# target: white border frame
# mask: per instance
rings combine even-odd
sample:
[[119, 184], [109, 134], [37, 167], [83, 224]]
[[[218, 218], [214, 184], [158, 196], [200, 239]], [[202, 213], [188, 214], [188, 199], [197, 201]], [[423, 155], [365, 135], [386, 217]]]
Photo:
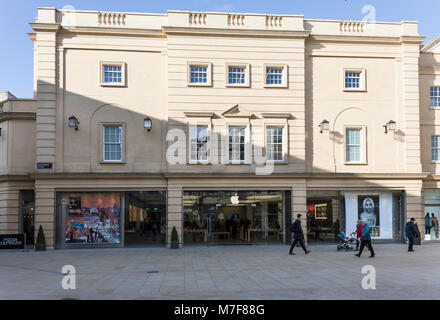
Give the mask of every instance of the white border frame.
[[[126, 85], [126, 63], [124, 62], [101, 61], [100, 64], [100, 85], [104, 87], [125, 87]], [[121, 68], [121, 72], [122, 76], [121, 83], [117, 83], [113, 82], [109, 83], [104, 82], [104, 66], [120, 66]]]
[[434, 110], [440, 110], [440, 107], [435, 107], [431, 106], [431, 100], [430, 102], [431, 97], [430, 92], [431, 87], [439, 87], [440, 89], [440, 82], [437, 80], [433, 81], [430, 82], [428, 89], [428, 103], [429, 109]]
[[[209, 164], [211, 163], [212, 131], [212, 123], [211, 121], [201, 120], [192, 120], [188, 122], [188, 164], [196, 165], [197, 164]], [[191, 127], [195, 127], [198, 126], [207, 126], [208, 144], [208, 151], [207, 160], [195, 160], [191, 159]]]
[[[228, 87], [250, 87], [250, 64], [246, 63], [238, 63], [226, 62], [225, 65], [225, 86]], [[232, 67], [245, 68], [245, 83], [243, 84], [229, 83], [229, 68]]]
[[[238, 121], [234, 122], [229, 120], [226, 124], [226, 134], [227, 138], [226, 145], [227, 150], [225, 150], [227, 163], [229, 165], [237, 165], [250, 164], [251, 162], [251, 143], [250, 132], [251, 130], [249, 121]], [[244, 126], [245, 128], [245, 160], [243, 161], [231, 160], [229, 158], [229, 127], [235, 127], [238, 126]]]
[[[344, 164], [347, 165], [367, 165], [367, 141], [366, 126], [364, 125], [345, 125], [344, 128], [344, 133], [343, 138], [344, 136], [343, 150]], [[360, 129], [361, 131], [361, 160], [358, 162], [349, 162], [347, 161], [346, 152], [346, 135], [347, 129]]]
[[[101, 122], [100, 125], [100, 142], [101, 146], [100, 151], [101, 149], [100, 159], [100, 163], [103, 164], [123, 164], [126, 162], [125, 159], [125, 150], [126, 142], [125, 144], [126, 128], [125, 123], [121, 122]], [[121, 160], [105, 160], [104, 157], [104, 127], [106, 126], [120, 126], [122, 127], [121, 134], [122, 134], [121, 141]]]
[[[187, 86], [194, 87], [211, 87], [212, 85], [212, 63], [210, 62], [206, 62], [188, 61], [187, 64]], [[194, 66], [207, 67], [207, 83], [191, 83], [190, 80], [191, 76], [190, 69], [191, 66]]]
[[[366, 78], [366, 69], [364, 68], [343, 68], [342, 75], [342, 85], [343, 91], [348, 92], [365, 92], [367, 91]], [[345, 76], [346, 72], [360, 72], [360, 87], [358, 88], [346, 88], [345, 85]]]
[[[263, 65], [263, 87], [266, 88], [287, 88], [288, 86], [288, 65], [286, 64], [276, 64], [268, 63]], [[276, 68], [281, 68], [283, 69], [282, 76], [282, 84], [266, 84], [266, 69], [271, 67]]]
[[[263, 138], [265, 152], [266, 162], [272, 162], [275, 164], [288, 164], [288, 124], [287, 120], [278, 120], [280, 121], [274, 120], [270, 120], [272, 121], [266, 121], [264, 124], [264, 140]], [[282, 148], [283, 158], [282, 160], [268, 160], [267, 157], [267, 128], [269, 127], [282, 127], [283, 129], [283, 144]]]

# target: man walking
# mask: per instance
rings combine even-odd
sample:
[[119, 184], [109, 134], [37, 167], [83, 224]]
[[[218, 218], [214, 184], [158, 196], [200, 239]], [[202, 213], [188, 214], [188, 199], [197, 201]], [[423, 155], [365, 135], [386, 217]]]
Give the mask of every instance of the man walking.
[[435, 233], [435, 237], [438, 241], [439, 237], [439, 224], [438, 220], [435, 216], [433, 212], [432, 214], [431, 219], [431, 227], [434, 228]]
[[299, 242], [305, 253], [306, 254], [307, 254], [311, 251], [306, 249], [304, 241], [304, 237], [301, 225], [301, 214], [298, 214], [297, 217], [296, 221], [292, 224], [291, 229], [291, 230], [294, 234], [293, 239], [294, 237], [294, 239], [289, 252], [290, 255], [294, 255], [296, 254], [292, 252], [297, 243]]
[[414, 240], [417, 234], [417, 231], [414, 218], [411, 218], [409, 222], [406, 223], [405, 229], [405, 233], [408, 239], [408, 252], [414, 252], [413, 246]]
[[360, 257], [365, 246], [367, 246], [370, 251], [370, 258], [374, 258], [375, 257], [375, 253], [372, 246], [371, 241], [370, 232], [370, 228], [368, 224], [364, 221], [362, 221], [362, 231], [361, 244], [360, 249], [358, 254], [355, 254], [355, 256]]

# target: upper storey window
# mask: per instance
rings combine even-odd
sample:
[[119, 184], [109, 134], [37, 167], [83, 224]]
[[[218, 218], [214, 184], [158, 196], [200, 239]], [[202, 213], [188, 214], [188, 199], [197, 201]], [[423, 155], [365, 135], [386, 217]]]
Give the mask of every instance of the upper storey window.
[[345, 88], [360, 88], [360, 81], [361, 73], [359, 72], [352, 72], [346, 71], [345, 76]]
[[264, 76], [265, 74], [264, 85], [266, 87], [287, 87], [287, 66], [285, 65], [265, 65], [264, 68]]
[[103, 161], [108, 162], [122, 162], [122, 133], [123, 129], [122, 125], [103, 125]]
[[211, 64], [209, 63], [188, 63], [188, 85], [193, 86], [211, 86]]
[[101, 62], [101, 86], [125, 86], [125, 63], [107, 62]]
[[440, 107], [440, 87], [438, 86], [431, 86], [430, 89], [430, 106], [435, 108]]
[[246, 80], [246, 68], [242, 67], [229, 67], [228, 82], [231, 84], [244, 84]]
[[343, 85], [344, 91], [366, 91], [366, 71], [363, 69], [344, 69], [344, 81]]
[[226, 70], [225, 68], [226, 76], [226, 86], [229, 87], [249, 87], [249, 64], [236, 64], [226, 63]]

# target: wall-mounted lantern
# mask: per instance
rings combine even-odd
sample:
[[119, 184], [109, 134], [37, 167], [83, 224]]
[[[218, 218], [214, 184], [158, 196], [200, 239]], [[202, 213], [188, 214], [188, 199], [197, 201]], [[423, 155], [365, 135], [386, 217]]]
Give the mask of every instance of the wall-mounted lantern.
[[144, 120], [144, 129], [145, 129], [149, 132], [151, 131], [152, 127], [152, 120], [148, 117], [147, 116]]
[[328, 131], [329, 129], [329, 121], [325, 120], [323, 120], [319, 126], [320, 128], [320, 133], [323, 133], [323, 131]]
[[68, 123], [68, 127], [71, 128], [75, 128], [73, 129], [78, 130], [79, 124], [80, 123], [76, 117], [75, 116], [71, 116], [70, 118], [69, 116]]
[[383, 126], [385, 129], [385, 134], [389, 133], [387, 132], [390, 131], [395, 131], [396, 129], [396, 122], [392, 120], [390, 120], [387, 124]]

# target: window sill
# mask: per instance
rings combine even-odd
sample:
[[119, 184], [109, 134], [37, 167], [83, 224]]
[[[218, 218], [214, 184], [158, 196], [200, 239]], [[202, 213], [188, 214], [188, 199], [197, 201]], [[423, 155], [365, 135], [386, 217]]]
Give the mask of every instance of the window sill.
[[100, 161], [100, 164], [124, 164], [127, 162], [123, 161]]
[[354, 166], [352, 165], [357, 166], [355, 165], [364, 166], [369, 164], [366, 162], [345, 162], [344, 165], [352, 166]]
[[211, 164], [210, 161], [189, 161], [188, 164], [191, 165], [204, 165]]
[[246, 88], [250, 87], [249, 83], [239, 84], [238, 82], [237, 84], [233, 83], [225, 83], [225, 87], [236, 87], [241, 88], [245, 87]]
[[100, 83], [100, 86], [105, 87], [125, 87], [125, 83]]
[[367, 90], [366, 89], [358, 88], [352, 89], [348, 88], [344, 88], [343, 91], [346, 92], [367, 92]]
[[270, 164], [281, 165], [287, 165], [288, 163], [288, 161], [286, 160], [280, 160], [272, 161], [270, 160], [265, 162], [266, 165]]
[[270, 85], [266, 84], [262, 87], [267, 88], [286, 88], [288, 87], [287, 84], [278, 84]]
[[187, 83], [187, 86], [192, 87], [212, 87], [212, 84], [208, 83]]

